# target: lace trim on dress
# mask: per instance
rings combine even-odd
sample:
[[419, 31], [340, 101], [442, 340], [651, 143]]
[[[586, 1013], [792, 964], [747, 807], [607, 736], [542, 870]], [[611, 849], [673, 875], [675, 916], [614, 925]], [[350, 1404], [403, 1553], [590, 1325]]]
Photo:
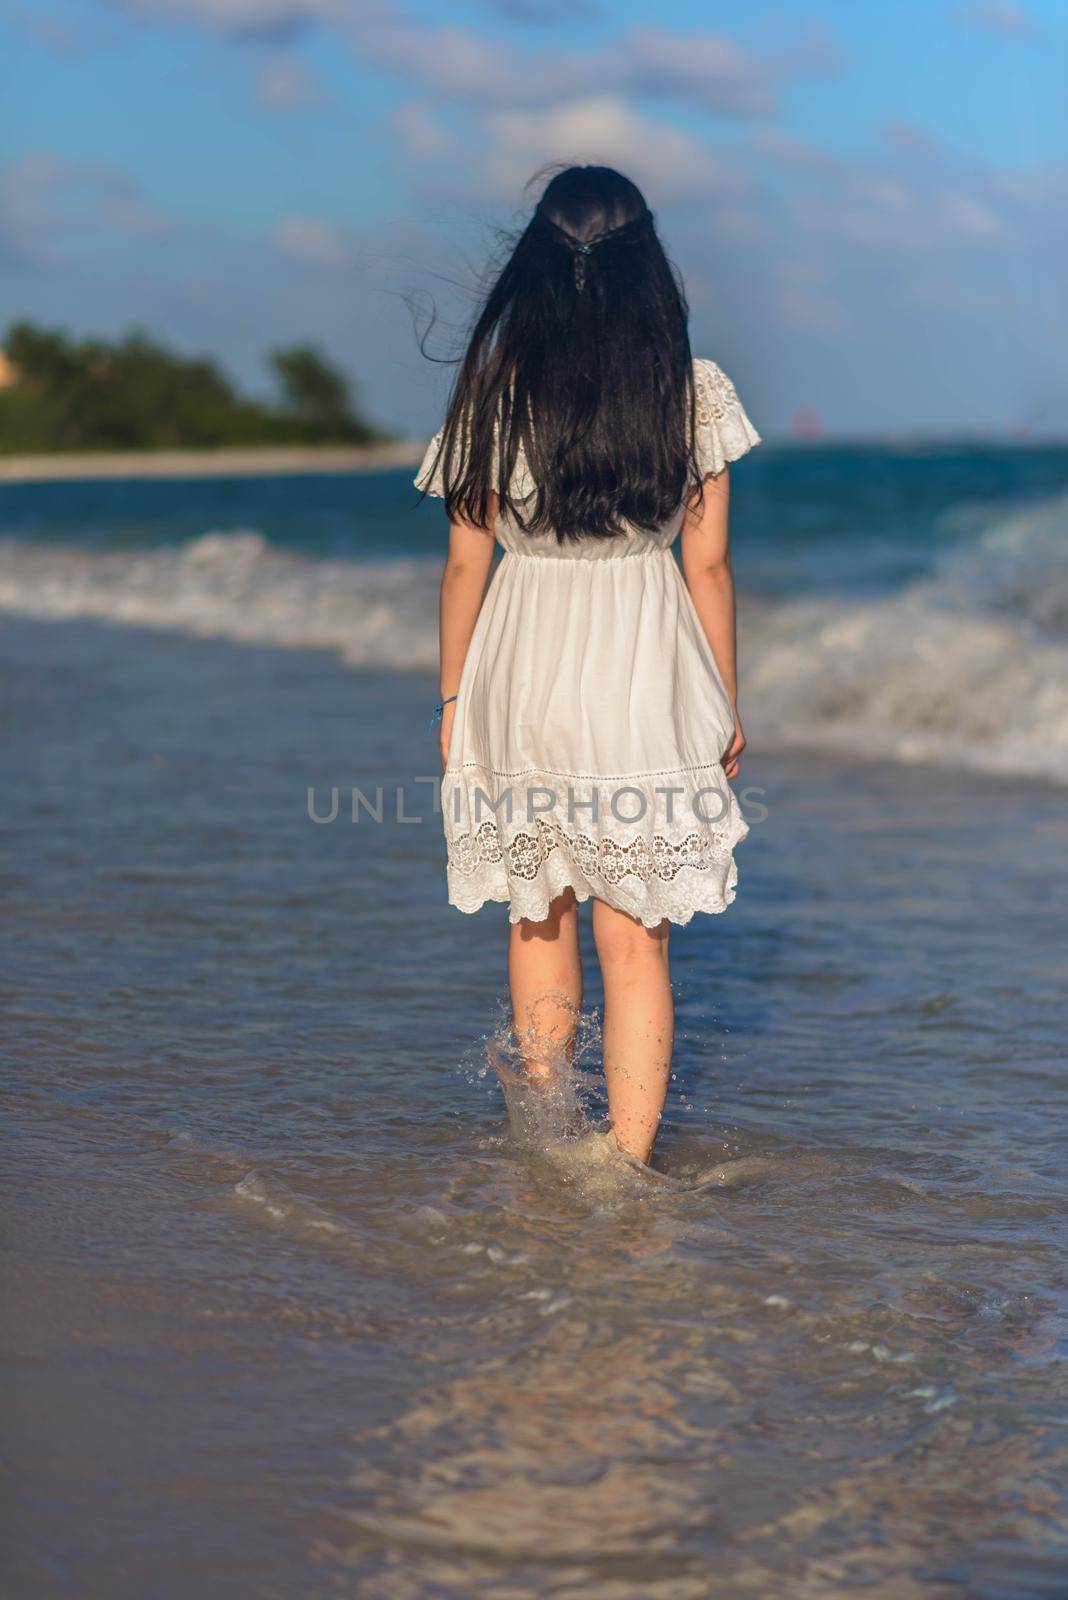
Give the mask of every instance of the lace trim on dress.
[[464, 834], [447, 834], [449, 902], [463, 912], [475, 912], [488, 901], [510, 902], [510, 922], [545, 920], [551, 901], [569, 887], [581, 903], [593, 896], [607, 899], [651, 928], [665, 920], [685, 925], [697, 911], [721, 913], [734, 900], [738, 873], [732, 849], [749, 831], [732, 796], [730, 811], [719, 826], [680, 828], [677, 836], [619, 828], [620, 837], [589, 834], [540, 817], [508, 831], [489, 818]]
[[713, 361], [701, 358], [694, 362], [695, 394], [695, 440], [696, 452], [703, 476], [719, 474], [729, 462], [737, 459], [762, 441], [749, 419], [729, 378]]
[[655, 878], [670, 883], [684, 866], [703, 871], [722, 863], [731, 846], [713, 834], [692, 831], [676, 843], [660, 834], [636, 836], [628, 845], [611, 838], [568, 832], [561, 824], [537, 818], [532, 831], [519, 830], [503, 843], [496, 822], [486, 819], [474, 832], [448, 840], [449, 868], [469, 876], [486, 863], [504, 863], [510, 876], [532, 881], [552, 851], [559, 849], [570, 855], [586, 876], [597, 877], [614, 886], [633, 876], [646, 883]]

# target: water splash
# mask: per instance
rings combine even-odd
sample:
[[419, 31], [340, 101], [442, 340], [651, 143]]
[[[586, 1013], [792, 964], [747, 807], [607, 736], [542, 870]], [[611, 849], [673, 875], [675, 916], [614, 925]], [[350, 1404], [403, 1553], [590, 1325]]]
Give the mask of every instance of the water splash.
[[503, 1022], [485, 1044], [486, 1059], [500, 1082], [505, 1099], [512, 1138], [519, 1147], [543, 1152], [561, 1143], [580, 1140], [596, 1129], [589, 1109], [595, 1082], [590, 1059], [600, 1044], [600, 1025], [595, 1013], [582, 1013], [563, 995], [546, 994], [530, 1008], [531, 1022], [521, 1040], [509, 1019]]
[[608, 1121], [593, 1108], [603, 1092], [600, 1073], [601, 1021], [596, 1012], [582, 1013], [561, 995], [547, 994], [531, 1007], [532, 1023], [521, 1040], [507, 1018], [484, 1043], [485, 1059], [502, 1086], [512, 1143], [556, 1179], [592, 1200], [608, 1200], [634, 1195], [697, 1193], [738, 1187], [772, 1174], [775, 1164], [759, 1157], [669, 1170], [648, 1164], [620, 1147]]

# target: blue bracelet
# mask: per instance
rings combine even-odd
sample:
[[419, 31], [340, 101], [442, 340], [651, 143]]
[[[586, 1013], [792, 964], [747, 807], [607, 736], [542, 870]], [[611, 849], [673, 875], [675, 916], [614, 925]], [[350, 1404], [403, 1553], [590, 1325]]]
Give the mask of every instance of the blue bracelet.
[[428, 733], [433, 732], [434, 727], [441, 722], [445, 706], [457, 700], [459, 695], [454, 695], [438, 702], [432, 713], [428, 727]]

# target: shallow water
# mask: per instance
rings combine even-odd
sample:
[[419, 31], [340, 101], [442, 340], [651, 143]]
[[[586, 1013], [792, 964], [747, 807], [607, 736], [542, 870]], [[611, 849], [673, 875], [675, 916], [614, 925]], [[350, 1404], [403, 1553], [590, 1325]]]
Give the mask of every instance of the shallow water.
[[[347, 667], [332, 657], [75, 622], [8, 620], [2, 629], [6, 1134], [4, 1185], [9, 1504], [4, 1595], [219, 1596], [610, 1600], [832, 1600], [859, 1592], [895, 1600], [1052, 1600], [1068, 1590], [1068, 1093], [1063, 1046], [1068, 823], [1063, 790], [1040, 782], [783, 752], [753, 756], [744, 780], [769, 811], [742, 848], [737, 905], [672, 936], [681, 1036], [655, 1181], [610, 1161], [599, 1143], [513, 1133], [488, 1055], [504, 991], [504, 912], [462, 918], [445, 906], [438, 824], [309, 822], [305, 789], [404, 784], [409, 814], [427, 813], [426, 680]], [[585, 1116], [600, 1127], [594, 1022], [582, 1080]]]

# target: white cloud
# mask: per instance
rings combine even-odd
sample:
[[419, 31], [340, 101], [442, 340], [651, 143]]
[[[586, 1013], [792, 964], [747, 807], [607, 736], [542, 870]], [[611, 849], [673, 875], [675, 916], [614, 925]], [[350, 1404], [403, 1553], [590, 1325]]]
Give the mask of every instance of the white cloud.
[[790, 209], [794, 224], [806, 238], [816, 226], [825, 239], [886, 252], [921, 256], [961, 248], [1009, 243], [1015, 229], [991, 173], [973, 163], [962, 162], [924, 128], [897, 122], [884, 130], [889, 153], [885, 158], [846, 160], [785, 137], [773, 129], [761, 129], [755, 142], [760, 152], [794, 179]]
[[1032, 13], [1024, 7], [1007, 0], [979, 0], [979, 3], [963, 5], [956, 8], [955, 14], [959, 20], [967, 26], [1003, 35], [1024, 36], [1034, 32], [1035, 22]]
[[318, 24], [344, 24], [355, 17], [357, 9], [347, 0], [112, 0], [115, 5], [129, 15], [146, 22], [199, 26], [215, 32], [250, 37], [268, 37], [295, 33]]
[[530, 26], [550, 26], [587, 19], [596, 16], [599, 8], [594, 0], [484, 0], [487, 8], [511, 21]]
[[[439, 97], [485, 104], [539, 106], [604, 95], [631, 95], [681, 101], [721, 115], [746, 119], [768, 115], [775, 109], [778, 79], [790, 66], [759, 59], [719, 31], [681, 33], [654, 26], [633, 29], [586, 50], [533, 50], [456, 25], [434, 26], [390, 0], [110, 0], [128, 14], [145, 22], [192, 26], [238, 37], [269, 39], [290, 36], [319, 25], [345, 32], [363, 60], [423, 86]], [[548, 20], [548, 10], [563, 15], [563, 5], [550, 7], [527, 0], [503, 0], [531, 11]]]
[[123, 170], [102, 164], [71, 162], [47, 152], [33, 152], [0, 168], [0, 249], [11, 260], [42, 263], [50, 260], [62, 242], [124, 238], [156, 239], [172, 233], [171, 222], [145, 201], [137, 181]]
[[625, 36], [608, 56], [609, 72], [616, 75], [618, 88], [639, 94], [681, 99], [719, 113], [746, 118], [766, 115], [774, 109], [776, 98], [775, 74], [721, 34], [676, 34], [653, 28], [643, 28]]
[[[398, 14], [386, 14], [381, 19], [357, 29], [356, 40], [360, 55], [373, 64], [433, 89], [437, 95], [474, 101], [499, 99], [507, 91], [501, 80], [502, 74], [515, 74], [520, 60], [526, 59], [536, 80], [548, 79], [547, 67], [551, 58], [543, 53], [531, 53], [529, 57], [520, 57], [509, 48], [462, 29], [448, 27], [435, 30]], [[522, 81], [516, 85], [516, 94], [523, 98], [527, 87]]]
[[824, 149], [798, 137], [771, 126], [764, 126], [758, 129], [754, 141], [756, 149], [782, 169], [801, 172], [825, 171], [838, 165], [837, 159]]
[[1004, 218], [980, 198], [963, 191], [950, 188], [942, 191], [937, 202], [941, 215], [943, 232], [949, 237], [973, 242], [995, 242], [1007, 240], [1009, 231]]
[[421, 101], [410, 101], [397, 108], [393, 115], [393, 125], [409, 157], [416, 161], [424, 161], [453, 154], [460, 160], [466, 160], [466, 152], [453, 135], [446, 132], [430, 106]]
[[301, 215], [289, 215], [280, 219], [274, 228], [273, 239], [278, 249], [291, 259], [320, 268], [335, 269], [345, 266], [351, 261], [353, 250], [351, 241], [345, 231], [330, 221]]
[[847, 178], [832, 192], [797, 200], [793, 208], [798, 226], [817, 227], [827, 240], [843, 242], [879, 253], [885, 260], [887, 255], [932, 256], [940, 252], [983, 244], [998, 244], [1008, 237], [1002, 218], [980, 198], [943, 182], [920, 188], [898, 178], [877, 174], [856, 174]]
[[481, 119], [482, 137], [474, 142], [481, 155], [472, 159], [471, 172], [482, 192], [494, 198], [515, 200], [535, 171], [555, 161], [612, 165], [623, 170], [649, 193], [653, 206], [697, 199], [738, 202], [746, 197], [747, 183], [733, 167], [718, 164], [706, 146], [693, 135], [648, 119], [616, 97], [603, 96], [543, 110], [494, 110]]
[[938, 140], [929, 129], [905, 119], [894, 119], [883, 126], [882, 137], [887, 147], [893, 152], [903, 157], [936, 157], [940, 149]]
[[84, 28], [73, 26], [69, 19], [47, 11], [39, 5], [15, 4], [8, 6], [7, 19], [11, 25], [58, 57], [69, 60], [76, 60], [83, 54], [85, 43]]
[[261, 108], [272, 113], [287, 113], [314, 104], [320, 97], [319, 87], [314, 76], [299, 58], [287, 52], [279, 52], [269, 56], [261, 65], [256, 84], [256, 101]]
[[853, 320], [842, 301], [835, 293], [831, 285], [832, 273], [827, 262], [811, 256], [785, 254], [775, 262], [771, 277], [772, 309], [786, 325], [803, 332], [836, 337], [849, 330]]
[[617, 95], [670, 99], [731, 117], [748, 118], [770, 114], [775, 104], [777, 72], [721, 35], [711, 33], [675, 34], [656, 28], [633, 30], [591, 51], [519, 50], [510, 44], [455, 27], [432, 29], [396, 10], [356, 22], [352, 36], [363, 59], [420, 84], [437, 97], [460, 100], [475, 106], [542, 106]]

